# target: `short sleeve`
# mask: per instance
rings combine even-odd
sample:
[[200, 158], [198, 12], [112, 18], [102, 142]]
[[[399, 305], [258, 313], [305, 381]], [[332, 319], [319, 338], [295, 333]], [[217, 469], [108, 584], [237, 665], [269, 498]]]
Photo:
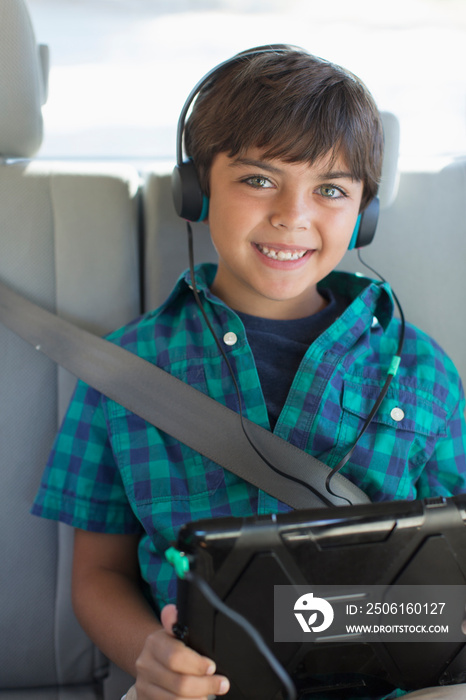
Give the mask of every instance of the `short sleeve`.
[[61, 428], [56, 438], [41, 481], [40, 487], [31, 511], [35, 515], [60, 521], [77, 528], [113, 534], [131, 534], [142, 532], [142, 527], [131, 509], [111, 446], [102, 397], [96, 390], [79, 381], [77, 385]]

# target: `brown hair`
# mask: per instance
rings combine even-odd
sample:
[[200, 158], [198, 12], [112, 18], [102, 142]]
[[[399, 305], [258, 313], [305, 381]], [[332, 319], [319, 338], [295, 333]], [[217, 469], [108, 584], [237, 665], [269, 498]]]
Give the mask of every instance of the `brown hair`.
[[363, 83], [355, 76], [342, 68], [299, 49], [285, 46], [286, 52], [268, 51], [254, 55], [239, 56], [215, 73], [201, 89], [185, 128], [185, 151], [194, 161], [204, 193], [209, 195], [209, 176], [213, 157], [219, 153], [227, 153], [231, 158], [253, 147], [259, 148], [264, 158], [279, 158], [288, 162], [313, 162], [330, 152], [335, 159], [341, 154], [354, 178], [363, 182], [362, 210], [376, 194], [381, 173], [383, 153], [383, 133], [379, 112], [371, 95]]

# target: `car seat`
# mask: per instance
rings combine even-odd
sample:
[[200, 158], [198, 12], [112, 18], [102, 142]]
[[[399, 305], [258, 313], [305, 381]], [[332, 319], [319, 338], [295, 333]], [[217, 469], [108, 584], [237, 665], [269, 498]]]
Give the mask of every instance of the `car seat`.
[[[0, 226], [0, 279], [33, 301], [101, 335], [136, 317], [140, 313], [139, 244], [138, 222], [139, 174], [129, 166], [54, 163], [32, 159], [41, 144], [43, 130], [41, 108], [47, 96], [48, 54], [46, 47], [37, 47], [26, 4], [21, 0], [0, 0]], [[0, 416], [0, 699], [92, 700], [101, 696], [108, 663], [82, 631], [72, 611], [70, 589], [73, 530], [67, 526], [35, 518], [29, 512], [50, 448], [76, 380], [4, 327], [0, 325], [0, 393], [2, 404]]]

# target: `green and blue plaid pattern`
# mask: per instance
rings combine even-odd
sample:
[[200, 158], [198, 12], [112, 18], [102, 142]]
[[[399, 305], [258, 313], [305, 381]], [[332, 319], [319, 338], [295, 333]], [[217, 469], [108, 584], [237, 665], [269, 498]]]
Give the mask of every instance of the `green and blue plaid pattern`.
[[[180, 525], [193, 519], [284, 512], [288, 507], [148, 424], [135, 415], [79, 382], [49, 460], [32, 512], [38, 515], [63, 521], [75, 527], [100, 532], [141, 534], [139, 553], [141, 571], [157, 608], [175, 600], [176, 584], [173, 568], [163, 560], [163, 552], [176, 538]], [[400, 368], [376, 416], [342, 472], [367, 493], [372, 501], [447, 496], [466, 490], [466, 436], [463, 388], [453, 364], [433, 340], [409, 324]], [[399, 322], [393, 315], [393, 301], [388, 285], [345, 273], [334, 272], [321, 284], [348, 298], [346, 311], [310, 346], [295, 377], [274, 432], [334, 467], [351, 448], [382, 386], [398, 343]], [[165, 304], [109, 336], [112, 341], [154, 363], [237, 411], [237, 396], [230, 373], [194, 301], [187, 274], [182, 276]], [[240, 318], [209, 291], [216, 267], [204, 264], [197, 269], [196, 278], [206, 312], [221, 342], [227, 332], [236, 333], [237, 343], [224, 345], [239, 385], [245, 416], [266, 428], [270, 425], [254, 361]], [[206, 425], [206, 430], [216, 430], [216, 425]]]

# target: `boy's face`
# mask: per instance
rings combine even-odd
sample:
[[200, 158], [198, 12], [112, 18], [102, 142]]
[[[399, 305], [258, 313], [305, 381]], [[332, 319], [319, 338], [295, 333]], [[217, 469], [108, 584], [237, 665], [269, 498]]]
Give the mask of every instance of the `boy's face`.
[[362, 182], [353, 180], [343, 159], [338, 157], [330, 166], [330, 155], [311, 165], [299, 162], [288, 163], [279, 159], [265, 160], [258, 149], [251, 149], [241, 156], [230, 158], [222, 152], [214, 158], [210, 175], [210, 194], [209, 223], [213, 242], [219, 257], [219, 264], [212, 291], [233, 309], [265, 318], [284, 319], [301, 318], [319, 311], [326, 304], [315, 287], [340, 261], [348, 247], [359, 211], [363, 188]]

